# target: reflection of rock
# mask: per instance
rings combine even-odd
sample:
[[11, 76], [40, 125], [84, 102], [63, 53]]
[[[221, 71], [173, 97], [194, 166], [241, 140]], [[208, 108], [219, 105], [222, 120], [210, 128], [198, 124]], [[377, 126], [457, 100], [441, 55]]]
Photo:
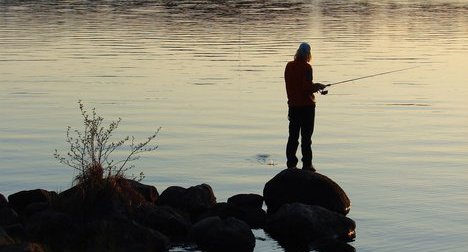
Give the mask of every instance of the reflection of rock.
[[273, 213], [277, 210], [284, 204], [298, 202], [310, 205], [318, 205], [333, 211], [346, 215], [350, 209], [350, 201], [345, 193], [337, 184], [327, 177], [316, 172], [312, 172], [299, 169], [286, 169], [277, 174], [276, 176], [266, 183], [263, 193], [265, 202], [268, 208], [268, 213]]
[[196, 223], [192, 228], [190, 235], [192, 239], [200, 248], [209, 252], [216, 252], [220, 251], [229, 252], [248, 252], [253, 251], [255, 244], [255, 238], [249, 226], [244, 222], [231, 217], [224, 220], [218, 217], [208, 217]]
[[320, 244], [323, 241], [349, 241], [355, 238], [355, 225], [354, 221], [340, 214], [328, 210], [319, 206], [311, 206], [300, 203], [284, 204], [281, 208], [268, 218], [264, 229], [274, 238], [278, 240], [282, 244], [296, 246], [302, 244], [306, 246], [312, 243]]

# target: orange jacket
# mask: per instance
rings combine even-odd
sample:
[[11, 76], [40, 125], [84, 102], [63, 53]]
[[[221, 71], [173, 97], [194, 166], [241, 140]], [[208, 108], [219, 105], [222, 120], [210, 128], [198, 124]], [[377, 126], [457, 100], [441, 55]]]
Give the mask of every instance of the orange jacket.
[[286, 88], [288, 100], [288, 106], [291, 107], [314, 106], [315, 102], [315, 97], [313, 93], [318, 91], [316, 87], [314, 87], [313, 82], [313, 72], [312, 68], [310, 64], [304, 61], [299, 60], [295, 60], [287, 63], [284, 74]]

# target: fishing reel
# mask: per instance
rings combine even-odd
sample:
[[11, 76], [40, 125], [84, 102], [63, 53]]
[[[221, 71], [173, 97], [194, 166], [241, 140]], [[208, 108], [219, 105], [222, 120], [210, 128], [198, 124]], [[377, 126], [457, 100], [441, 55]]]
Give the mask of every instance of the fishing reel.
[[328, 94], [328, 90], [323, 89], [319, 91], [321, 95], [327, 95]]

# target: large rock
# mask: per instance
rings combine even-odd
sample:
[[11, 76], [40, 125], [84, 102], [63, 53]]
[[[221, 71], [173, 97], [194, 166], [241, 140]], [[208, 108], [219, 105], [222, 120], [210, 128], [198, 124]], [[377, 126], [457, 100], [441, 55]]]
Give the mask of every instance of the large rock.
[[265, 231], [282, 244], [292, 244], [296, 245], [301, 244], [307, 245], [311, 243], [321, 244], [321, 241], [328, 240], [351, 241], [355, 236], [355, 222], [347, 217], [319, 206], [311, 206], [300, 203], [284, 204], [280, 209], [268, 218], [265, 228]]
[[159, 196], [159, 194], [156, 188], [156, 187], [149, 185], [143, 184], [137, 181], [129, 179], [126, 179], [126, 183], [127, 183], [147, 201], [147, 202], [154, 203], [156, 202]]
[[209, 217], [197, 222], [192, 228], [190, 236], [192, 239], [200, 248], [209, 252], [217, 252], [221, 251], [228, 252], [252, 252], [255, 246], [255, 238], [249, 226], [244, 222], [231, 217], [224, 220], [218, 217]]
[[63, 213], [50, 210], [45, 210], [32, 215], [25, 222], [26, 233], [32, 241], [46, 244], [54, 251], [63, 251], [68, 249], [72, 249], [80, 243], [79, 239], [82, 235], [78, 226], [71, 217]]
[[13, 225], [11, 224], [19, 223], [19, 217], [17, 213], [12, 209], [8, 207], [1, 207], [0, 210], [0, 226]]
[[226, 202], [217, 203], [211, 208], [200, 215], [199, 220], [209, 217], [217, 216], [221, 218], [221, 219], [225, 219], [231, 217], [241, 220], [247, 223], [252, 229], [262, 228], [265, 222], [266, 218], [266, 213], [263, 209], [243, 206], [239, 206], [232, 203]]
[[6, 199], [3, 194], [0, 193], [0, 208], [2, 208], [8, 206], [8, 203]]
[[216, 204], [216, 198], [211, 187], [206, 184], [200, 184], [202, 185], [193, 186], [186, 189], [182, 187], [176, 186], [172, 186], [163, 191], [160, 196], [157, 202], [157, 205], [162, 206], [166, 205], [185, 211], [190, 214], [191, 218], [196, 218], [198, 215], [212, 207]]
[[284, 204], [298, 202], [310, 205], [318, 205], [341, 214], [345, 215], [349, 212], [351, 204], [349, 199], [341, 187], [329, 178], [321, 174], [300, 169], [285, 169], [278, 174], [265, 184], [263, 193], [264, 199], [268, 209], [267, 210], [270, 215], [277, 210]]
[[56, 192], [39, 189], [29, 190], [22, 191], [9, 195], [8, 199], [10, 207], [11, 207], [17, 212], [21, 215], [27, 206], [32, 203], [44, 202], [49, 203], [57, 196]]
[[261, 195], [255, 194], [238, 194], [228, 198], [227, 202], [236, 205], [240, 207], [253, 208], [262, 209], [263, 205], [263, 198]]
[[156, 206], [147, 204], [141, 206], [137, 208], [136, 218], [139, 223], [146, 227], [154, 229], [171, 238], [176, 240], [181, 239], [187, 236], [190, 229], [191, 225], [189, 218], [180, 213], [175, 209], [168, 206]]
[[112, 218], [106, 219], [95, 220], [86, 224], [83, 242], [77, 251], [105, 251], [128, 252], [140, 251], [143, 252], [160, 252], [167, 251], [169, 247], [169, 239], [164, 235], [149, 228], [144, 227], [128, 219]]

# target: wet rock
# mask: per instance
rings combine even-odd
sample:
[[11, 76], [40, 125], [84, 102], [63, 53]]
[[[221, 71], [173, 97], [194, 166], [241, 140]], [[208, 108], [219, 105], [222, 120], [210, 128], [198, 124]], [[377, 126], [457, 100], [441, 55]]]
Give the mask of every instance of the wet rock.
[[284, 204], [280, 209], [268, 218], [265, 227], [265, 231], [282, 244], [290, 244], [296, 246], [301, 244], [306, 245], [323, 240], [336, 240], [349, 241], [355, 238], [355, 222], [347, 217], [319, 206], [311, 206], [300, 203]]
[[182, 239], [187, 236], [191, 227], [191, 223], [188, 217], [185, 216], [175, 209], [168, 206], [156, 206], [147, 204], [140, 206], [137, 210], [136, 218], [139, 223], [146, 227], [148, 227], [160, 232], [174, 240]]
[[157, 202], [157, 205], [162, 206], [166, 205], [175, 208], [188, 212], [193, 219], [216, 204], [216, 198], [211, 187], [206, 184], [200, 184], [202, 185], [193, 186], [186, 189], [182, 187], [176, 186], [172, 186], [163, 191], [160, 196]]
[[300, 169], [285, 169], [278, 174], [265, 184], [263, 193], [264, 199], [267, 206], [267, 211], [270, 215], [280, 208], [284, 204], [297, 202], [309, 205], [318, 205], [341, 214], [345, 215], [349, 212], [351, 204], [349, 199], [341, 187], [329, 178], [321, 174]]
[[255, 238], [249, 226], [243, 221], [232, 218], [228, 218], [224, 220], [218, 217], [209, 217], [197, 222], [192, 228], [190, 235], [191, 238], [200, 248], [209, 252], [216, 252], [220, 251], [229, 252], [252, 252], [255, 246]]
[[36, 189], [34, 190], [28, 190], [22, 191], [9, 195], [8, 199], [10, 207], [12, 207], [15, 211], [21, 215], [26, 207], [31, 203], [44, 202], [50, 203], [57, 195], [57, 192], [48, 191], [41, 189]]
[[262, 209], [263, 205], [263, 196], [256, 194], [239, 194], [231, 197], [226, 202], [231, 203], [240, 207], [252, 208], [253, 209], [257, 208], [258, 209]]

